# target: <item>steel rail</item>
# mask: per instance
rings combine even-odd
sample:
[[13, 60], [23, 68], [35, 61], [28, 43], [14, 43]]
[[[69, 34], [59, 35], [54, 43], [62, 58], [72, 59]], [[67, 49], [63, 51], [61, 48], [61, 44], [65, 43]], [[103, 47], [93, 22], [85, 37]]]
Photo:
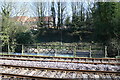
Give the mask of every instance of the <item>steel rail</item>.
[[103, 63], [97, 62], [82, 62], [70, 61], [66, 61], [54, 60], [44, 60], [46, 59], [42, 60], [36, 59], [35, 58], [31, 59], [25, 58], [27, 59], [19, 58], [15, 57], [15, 58], [8, 57], [8, 58], [5, 57], [4, 59], [3, 57], [1, 58], [0, 59], [7, 60], [15, 60], [28, 61], [37, 61], [50, 62], [60, 62], [73, 63], [77, 63], [90, 64], [103, 64], [116, 65], [120, 65], [120, 63], [107, 63], [103, 62], [105, 63], [101, 62]]
[[22, 66], [12, 65], [0, 64], [0, 66], [4, 67], [2, 66], [8, 67], [12, 67], [25, 68], [38, 69], [51, 70], [63, 71], [67, 71], [78, 72], [84, 72], [97, 73], [107, 73], [116, 74], [120, 74], [120, 72], [110, 71], [102, 71], [88, 70], [80, 70], [66, 69], [62, 69], [54, 68], [50, 68], [38, 67], [34, 67], [26, 66]]
[[94, 58], [82, 57], [74, 57], [76, 58], [70, 57], [60, 57], [48, 56], [44, 56], [32, 55], [17, 55], [9, 54], [11, 55], [5, 54], [7, 55], [4, 54], [2, 55], [0, 55], [1, 56], [7, 56], [11, 57], [9, 56], [13, 57], [17, 56], [15, 57], [28, 57], [41, 58], [39, 57], [44, 58], [55, 58], [68, 59], [89, 59], [92, 60], [90, 59], [95, 60], [120, 60], [120, 58]]

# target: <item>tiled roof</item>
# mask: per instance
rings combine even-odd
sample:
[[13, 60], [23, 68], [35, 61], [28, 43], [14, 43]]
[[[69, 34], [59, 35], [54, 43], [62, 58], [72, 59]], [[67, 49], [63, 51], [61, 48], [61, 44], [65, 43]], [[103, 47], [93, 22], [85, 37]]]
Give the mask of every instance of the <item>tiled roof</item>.
[[14, 17], [14, 20], [22, 22], [26, 22], [26, 20], [30, 17], [24, 16], [18, 16]]
[[[33, 22], [38, 21], [39, 17], [33, 17], [21, 16], [17, 16], [12, 18], [16, 21], [25, 22]], [[49, 16], [45, 16], [47, 17], [43, 17], [43, 18], [41, 17], [39, 18], [44, 20], [42, 21], [49, 21], [47, 20], [52, 21], [53, 21], [53, 18]]]

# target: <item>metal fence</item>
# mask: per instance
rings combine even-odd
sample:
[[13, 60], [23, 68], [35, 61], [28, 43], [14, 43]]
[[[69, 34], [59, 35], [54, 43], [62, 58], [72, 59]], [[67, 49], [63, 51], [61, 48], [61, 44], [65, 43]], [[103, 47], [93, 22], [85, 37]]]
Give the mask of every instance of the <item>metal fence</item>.
[[[96, 47], [96, 45], [54, 45], [38, 44], [28, 44], [24, 45], [20, 44], [11, 44], [6, 46], [7, 48], [6, 52], [9, 54], [19, 54], [26, 55], [24, 54], [31, 55], [37, 55], [52, 56], [62, 56], [66, 57], [64, 56], [71, 57], [97, 57], [95, 58], [100, 57], [107, 57], [107, 47], [99, 46]], [[4, 52], [6, 51], [2, 52], [2, 53], [6, 53]]]

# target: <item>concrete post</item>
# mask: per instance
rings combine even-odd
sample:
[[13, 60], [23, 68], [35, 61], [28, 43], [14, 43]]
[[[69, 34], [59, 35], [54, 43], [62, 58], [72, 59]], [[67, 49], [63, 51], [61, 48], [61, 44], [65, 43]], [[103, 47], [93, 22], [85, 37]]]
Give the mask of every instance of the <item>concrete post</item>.
[[10, 54], [10, 46], [8, 42], [8, 54]]
[[74, 53], [73, 51], [74, 55], [74, 59], [76, 56], [76, 45], [74, 48]]
[[24, 53], [24, 45], [22, 43], [22, 56]]
[[89, 52], [90, 54], [89, 55], [91, 59], [92, 56], [92, 47], [90, 46]]
[[107, 46], [105, 46], [105, 59], [107, 56]]
[[37, 56], [39, 52], [38, 48], [38, 45], [36, 43], [37, 51]]

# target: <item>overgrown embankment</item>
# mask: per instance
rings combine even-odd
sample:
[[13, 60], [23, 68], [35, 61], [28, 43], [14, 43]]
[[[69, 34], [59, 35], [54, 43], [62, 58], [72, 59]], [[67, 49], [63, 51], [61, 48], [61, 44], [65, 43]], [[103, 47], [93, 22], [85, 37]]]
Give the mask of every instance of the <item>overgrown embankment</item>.
[[88, 42], [92, 40], [91, 39], [90, 36], [91, 38], [91, 33], [89, 33], [86, 31], [87, 32], [83, 31], [85, 32], [79, 31], [79, 32], [77, 35], [73, 29], [64, 29], [60, 30], [54, 29], [41, 29], [36, 36], [37, 43], [38, 42], [62, 42], [60, 41], [65, 42], [84, 42], [82, 41], [86, 42], [84, 41]]

